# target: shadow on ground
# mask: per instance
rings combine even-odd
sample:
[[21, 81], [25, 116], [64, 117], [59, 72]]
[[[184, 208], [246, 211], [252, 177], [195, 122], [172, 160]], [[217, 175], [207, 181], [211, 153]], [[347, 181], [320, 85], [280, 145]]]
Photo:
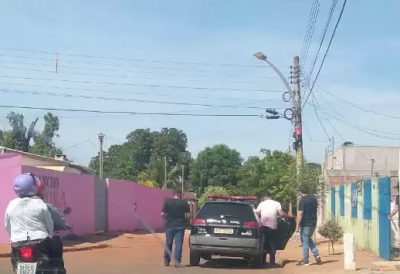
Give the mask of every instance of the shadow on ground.
[[125, 234], [124, 238], [129, 239], [134, 239], [135, 235], [145, 235], [152, 234], [152, 232], [149, 232], [141, 230], [136, 230], [138, 231], [123, 231], [113, 232], [99, 233], [94, 235], [80, 236], [74, 234], [70, 234], [63, 237], [63, 242], [65, 247], [69, 247], [87, 243], [88, 244], [96, 244], [112, 240], [119, 237]]
[[[225, 269], [255, 269], [246, 260], [234, 258], [216, 258], [218, 259], [213, 259], [209, 261], [207, 261], [200, 265], [201, 268]], [[256, 269], [263, 269], [282, 268], [282, 266], [273, 267], [269, 265], [267, 265]]]

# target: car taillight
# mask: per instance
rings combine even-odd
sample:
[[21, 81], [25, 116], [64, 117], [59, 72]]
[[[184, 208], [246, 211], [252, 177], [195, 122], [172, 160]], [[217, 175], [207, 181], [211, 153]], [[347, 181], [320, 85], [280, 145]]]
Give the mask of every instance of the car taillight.
[[257, 228], [260, 227], [259, 223], [257, 221], [251, 220], [253, 221], [248, 221], [244, 222], [243, 227], [253, 228]]
[[20, 255], [23, 259], [28, 260], [32, 259], [33, 255], [33, 251], [32, 247], [25, 247], [20, 249]]
[[195, 225], [206, 225], [206, 221], [203, 219], [197, 218], [193, 220], [192, 224]]

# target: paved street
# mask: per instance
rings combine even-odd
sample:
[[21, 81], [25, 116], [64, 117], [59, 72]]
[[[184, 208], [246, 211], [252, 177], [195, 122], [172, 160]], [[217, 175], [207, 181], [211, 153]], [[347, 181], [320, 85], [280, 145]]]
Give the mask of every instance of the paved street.
[[[65, 254], [65, 259], [69, 274], [102, 274], [161, 273], [176, 273], [209, 274], [217, 272], [226, 272], [233, 269], [237, 274], [253, 272], [254, 273], [280, 273], [284, 274], [295, 273], [344, 273], [341, 246], [336, 247], [337, 255], [328, 255], [327, 244], [322, 242], [319, 246], [320, 252], [325, 263], [321, 266], [313, 265], [306, 267], [299, 267], [295, 265], [301, 256], [297, 241], [289, 244], [288, 249], [278, 255], [279, 259], [286, 259], [287, 263], [284, 268], [278, 269], [250, 269], [243, 260], [235, 259], [215, 259], [209, 262], [205, 262], [199, 267], [188, 267], [188, 257], [184, 256], [183, 268], [177, 269], [172, 266], [165, 268], [162, 264], [162, 234], [146, 235], [132, 235], [126, 234], [126, 235], [107, 241], [113, 246], [109, 248], [88, 251], [74, 252], [69, 252]], [[358, 252], [357, 257], [357, 267], [365, 269], [370, 267], [370, 263], [377, 259], [365, 253]], [[11, 274], [9, 258], [4, 259], [0, 259], [0, 273], [5, 274]], [[186, 249], [184, 255], [188, 254]]]

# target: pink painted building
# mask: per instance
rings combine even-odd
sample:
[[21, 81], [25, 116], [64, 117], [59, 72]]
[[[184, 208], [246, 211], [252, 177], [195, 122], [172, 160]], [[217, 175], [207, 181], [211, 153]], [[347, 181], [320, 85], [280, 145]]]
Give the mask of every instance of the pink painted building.
[[[147, 187], [133, 182], [121, 181], [112, 179], [102, 180], [89, 175], [76, 174], [23, 165], [21, 154], [6, 153], [0, 155], [0, 215], [3, 216], [9, 201], [16, 197], [12, 187], [12, 182], [15, 177], [24, 172], [31, 172], [40, 177], [46, 186], [46, 201], [53, 204], [61, 211], [68, 207], [73, 211], [64, 218], [74, 228], [74, 232], [78, 235], [85, 235], [105, 231], [123, 231], [146, 230], [161, 230], [164, 226], [164, 221], [160, 215], [164, 198], [173, 196], [171, 192]], [[0, 243], [9, 243], [9, 238], [3, 225], [0, 229]]]

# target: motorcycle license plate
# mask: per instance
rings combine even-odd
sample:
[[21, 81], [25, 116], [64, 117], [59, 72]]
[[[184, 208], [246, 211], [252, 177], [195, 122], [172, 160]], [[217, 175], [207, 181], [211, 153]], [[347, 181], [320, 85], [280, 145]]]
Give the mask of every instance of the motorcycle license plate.
[[36, 274], [37, 263], [18, 263], [17, 268], [17, 274]]

